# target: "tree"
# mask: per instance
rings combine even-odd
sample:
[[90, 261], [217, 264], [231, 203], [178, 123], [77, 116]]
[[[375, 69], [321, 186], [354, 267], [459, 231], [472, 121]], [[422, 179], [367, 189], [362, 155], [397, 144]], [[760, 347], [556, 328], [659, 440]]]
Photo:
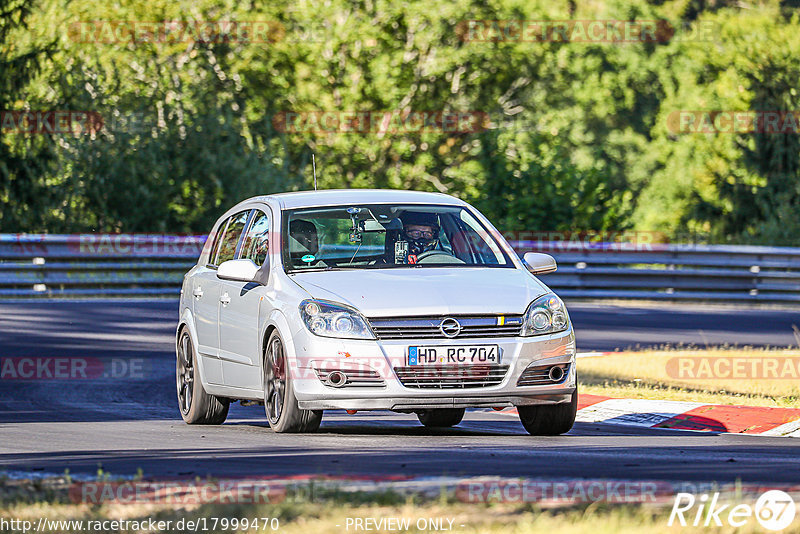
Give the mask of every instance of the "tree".
[[[44, 179], [55, 159], [51, 144], [44, 136], [26, 136], [16, 131], [0, 129], [0, 202], [3, 206], [0, 212], [0, 231], [19, 232], [39, 226], [40, 218], [45, 210], [56, 202], [53, 193], [48, 187]], [[34, 2], [30, 0], [0, 0], [0, 81], [0, 112], [23, 111], [15, 107], [25, 101], [24, 92], [27, 85], [41, 68], [43, 62], [54, 53], [54, 44], [40, 46], [20, 46], [19, 41], [13, 38], [15, 33], [26, 28], [26, 21], [34, 7]]]

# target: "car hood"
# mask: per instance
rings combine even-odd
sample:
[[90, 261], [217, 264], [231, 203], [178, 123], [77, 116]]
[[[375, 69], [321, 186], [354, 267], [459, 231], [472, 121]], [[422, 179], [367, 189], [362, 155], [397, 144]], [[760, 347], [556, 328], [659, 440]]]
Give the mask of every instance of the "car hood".
[[291, 274], [291, 278], [314, 298], [334, 301], [351, 305], [368, 317], [474, 314], [522, 314], [533, 299], [547, 292], [547, 287], [526, 271], [514, 268], [425, 268], [365, 270], [322, 271]]

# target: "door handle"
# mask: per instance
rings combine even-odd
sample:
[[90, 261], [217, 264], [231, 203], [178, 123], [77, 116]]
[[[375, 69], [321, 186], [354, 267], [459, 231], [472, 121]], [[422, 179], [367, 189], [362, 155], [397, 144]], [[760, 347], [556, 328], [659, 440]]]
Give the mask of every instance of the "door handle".
[[203, 292], [201, 287], [200, 286], [196, 286], [193, 291], [193, 295], [198, 299], [199, 299], [203, 296]]
[[225, 306], [229, 304], [231, 299], [227, 292], [220, 297], [219, 301]]

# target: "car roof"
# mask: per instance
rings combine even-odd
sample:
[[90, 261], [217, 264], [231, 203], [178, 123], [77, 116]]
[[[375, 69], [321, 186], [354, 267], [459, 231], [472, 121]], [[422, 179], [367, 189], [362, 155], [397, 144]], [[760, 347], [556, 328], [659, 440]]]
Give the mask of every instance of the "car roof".
[[465, 202], [452, 196], [441, 193], [399, 190], [379, 189], [334, 189], [330, 190], [306, 191], [266, 195], [249, 199], [265, 202], [277, 201], [282, 209], [288, 209], [335, 205], [381, 203], [416, 204], [439, 204], [464, 206]]

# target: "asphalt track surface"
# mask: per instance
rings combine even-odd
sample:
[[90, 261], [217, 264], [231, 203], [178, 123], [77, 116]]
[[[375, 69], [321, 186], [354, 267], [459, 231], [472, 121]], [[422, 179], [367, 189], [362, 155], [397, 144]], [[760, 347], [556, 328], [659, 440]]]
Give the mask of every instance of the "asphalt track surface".
[[[94, 474], [99, 467], [115, 475], [134, 475], [140, 468], [145, 475], [156, 477], [325, 474], [334, 475], [505, 476], [539, 478], [611, 478], [668, 480], [678, 482], [721, 482], [800, 483], [800, 439], [686, 432], [579, 422], [565, 437], [529, 437], [515, 417], [481, 410], [468, 413], [463, 423], [454, 429], [436, 431], [423, 428], [412, 415], [365, 411], [352, 416], [339, 412], [326, 412], [320, 432], [311, 436], [277, 435], [268, 428], [262, 407], [233, 405], [225, 426], [187, 426], [180, 420], [175, 401], [173, 336], [177, 311], [176, 301], [146, 301], [0, 302], [0, 358], [68, 356], [140, 362], [134, 377], [105, 377], [89, 380], [0, 380], [0, 470], [11, 473]], [[800, 325], [800, 314], [795, 310], [746, 310], [677, 305], [655, 307], [572, 304], [569, 309], [577, 332], [579, 351], [602, 351], [669, 344], [785, 346], [797, 344], [791, 325]]]

